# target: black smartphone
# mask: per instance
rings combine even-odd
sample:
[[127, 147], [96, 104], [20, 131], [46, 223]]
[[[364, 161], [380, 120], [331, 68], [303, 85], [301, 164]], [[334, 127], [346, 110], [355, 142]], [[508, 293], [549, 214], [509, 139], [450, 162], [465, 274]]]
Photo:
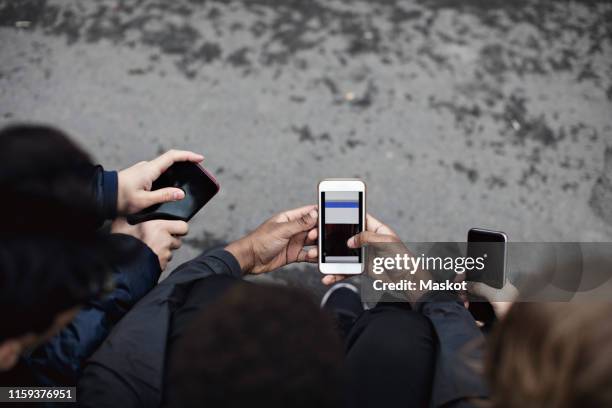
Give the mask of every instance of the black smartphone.
[[210, 201], [219, 190], [219, 184], [212, 175], [198, 164], [190, 162], [177, 162], [168, 168], [158, 179], [153, 182], [152, 190], [155, 190], [167, 187], [174, 187], [179, 188], [184, 191], [185, 196], [182, 200], [157, 204], [147, 208], [137, 213], [129, 215], [127, 218], [128, 223], [135, 224], [155, 219], [174, 220], [178, 220], [189, 221], [204, 205]]
[[[484, 268], [480, 270], [472, 269], [466, 273], [466, 281], [481, 282], [500, 290], [504, 285], [506, 279], [507, 247], [507, 237], [505, 233], [499, 231], [495, 231], [478, 228], [471, 228], [468, 233], [467, 256], [475, 259], [481, 257], [484, 261]], [[495, 314], [491, 304], [485, 299], [471, 294], [468, 295], [469, 305], [469, 310], [476, 320], [489, 324], [495, 320]]]
[[507, 237], [505, 233], [499, 231], [495, 231], [478, 228], [471, 228], [468, 233], [467, 257], [475, 258], [480, 257], [484, 258], [484, 268], [480, 270], [473, 269], [467, 272], [466, 277], [468, 281], [482, 282], [494, 288], [501, 289], [504, 285], [506, 277]]

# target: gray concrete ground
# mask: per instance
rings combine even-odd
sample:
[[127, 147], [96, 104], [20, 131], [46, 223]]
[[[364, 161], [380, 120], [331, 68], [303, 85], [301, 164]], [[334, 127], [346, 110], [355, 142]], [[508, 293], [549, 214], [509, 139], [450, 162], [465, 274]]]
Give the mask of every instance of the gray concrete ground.
[[[315, 202], [317, 181], [329, 177], [362, 177], [368, 185], [368, 210], [397, 230], [405, 241], [464, 240], [468, 227], [479, 226], [505, 230], [514, 241], [612, 241], [612, 3], [604, 1], [504, 1], [500, 0], [340, 1], [196, 1], [134, 0], [128, 1], [0, 0], [0, 125], [21, 121], [43, 121], [67, 130], [107, 168], [121, 168], [174, 147], [190, 149], [206, 154], [205, 166], [219, 178], [223, 191], [193, 220], [190, 236], [172, 264], [185, 260], [211, 245], [237, 238], [277, 211]], [[319, 290], [316, 267], [307, 266], [274, 273], [273, 278]]]

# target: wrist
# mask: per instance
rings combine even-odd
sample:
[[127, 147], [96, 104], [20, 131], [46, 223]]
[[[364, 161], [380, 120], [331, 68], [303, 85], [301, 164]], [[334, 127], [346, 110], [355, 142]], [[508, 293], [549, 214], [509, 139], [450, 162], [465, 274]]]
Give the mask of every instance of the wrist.
[[117, 209], [118, 213], [123, 214], [127, 214], [128, 206], [128, 202], [127, 195], [125, 189], [125, 176], [121, 170], [117, 175], [118, 180], [117, 193]]
[[514, 302], [490, 302], [495, 314], [498, 319], [501, 319], [506, 315], [513, 303]]
[[247, 274], [253, 269], [254, 265], [254, 259], [252, 247], [250, 242], [247, 237], [246, 237], [231, 243], [225, 247], [225, 250], [231, 253], [235, 257], [239, 264], [243, 274]]

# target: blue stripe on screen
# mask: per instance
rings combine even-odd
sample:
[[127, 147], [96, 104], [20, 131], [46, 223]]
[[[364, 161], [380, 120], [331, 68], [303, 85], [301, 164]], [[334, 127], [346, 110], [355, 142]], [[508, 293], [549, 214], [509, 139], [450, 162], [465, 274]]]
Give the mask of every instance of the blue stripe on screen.
[[327, 208], [358, 208], [360, 204], [356, 201], [326, 201], [324, 205], [326, 209]]

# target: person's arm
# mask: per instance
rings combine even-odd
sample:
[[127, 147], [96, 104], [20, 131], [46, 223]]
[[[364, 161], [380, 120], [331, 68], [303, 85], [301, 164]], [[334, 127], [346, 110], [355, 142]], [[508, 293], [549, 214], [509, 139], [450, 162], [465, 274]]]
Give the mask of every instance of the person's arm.
[[483, 334], [457, 294], [453, 292], [432, 291], [423, 295], [416, 305], [416, 309], [431, 321], [438, 340], [435, 376], [432, 392], [432, 407], [455, 407], [469, 405], [471, 400], [488, 399], [489, 393], [482, 372], [486, 346]]
[[169, 328], [173, 307], [181, 304], [191, 285], [195, 282], [214, 275], [242, 276], [242, 269], [234, 256], [223, 249], [215, 249], [199, 256], [175, 269], [167, 278], [157, 285], [127, 314], [118, 322], [106, 340], [85, 364], [78, 382], [77, 396], [81, 407], [116, 407], [119, 397], [122, 407], [160, 406]]
[[169, 327], [173, 309], [180, 306], [193, 283], [214, 275], [229, 275], [239, 278], [248, 273], [265, 273], [292, 262], [317, 260], [308, 256], [304, 246], [311, 245], [316, 241], [316, 227], [317, 215], [316, 206], [310, 205], [278, 214], [266, 221], [250, 234], [230, 244], [224, 249], [211, 250], [176, 268], [169, 276], [150, 291], [116, 326], [107, 339], [87, 362], [78, 385], [79, 400], [84, 407], [115, 407], [117, 402], [117, 395], [121, 396], [121, 406], [160, 406]]
[[182, 264], [172, 271], [168, 277], [159, 284], [162, 285], [172, 285], [185, 282], [192, 281], [194, 277], [203, 278], [214, 275], [229, 275], [234, 277], [241, 278], [244, 274], [240, 264], [236, 257], [230, 252], [223, 248], [217, 248], [205, 252], [189, 261]]

